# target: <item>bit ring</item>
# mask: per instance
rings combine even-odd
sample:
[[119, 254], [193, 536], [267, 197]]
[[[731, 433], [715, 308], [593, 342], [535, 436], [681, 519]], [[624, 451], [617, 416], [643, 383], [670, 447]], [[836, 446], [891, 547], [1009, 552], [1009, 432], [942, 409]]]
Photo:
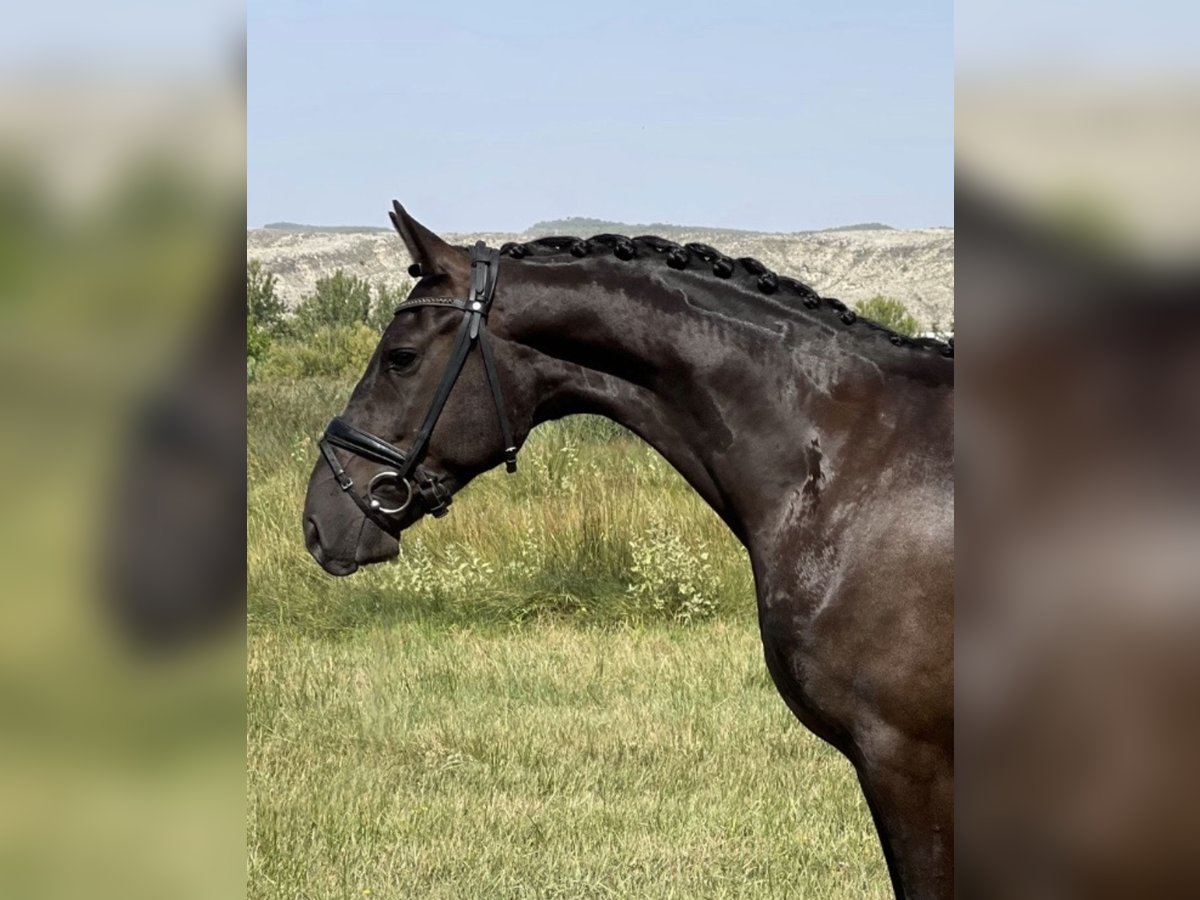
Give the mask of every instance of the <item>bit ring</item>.
[[[411, 504], [413, 497], [413, 489], [411, 483], [394, 471], [387, 470], [378, 473], [370, 479], [366, 491], [366, 499], [373, 510], [385, 515], [393, 515], [403, 512]], [[381, 479], [389, 479], [394, 482], [398, 482], [404, 485], [406, 492], [405, 500], [399, 506], [392, 508], [385, 508], [380, 500], [373, 497], [373, 490]]]

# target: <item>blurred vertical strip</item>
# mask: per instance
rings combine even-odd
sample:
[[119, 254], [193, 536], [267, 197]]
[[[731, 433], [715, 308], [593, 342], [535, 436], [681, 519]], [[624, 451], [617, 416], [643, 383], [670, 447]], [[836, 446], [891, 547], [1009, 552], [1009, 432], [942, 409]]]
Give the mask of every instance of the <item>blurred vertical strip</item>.
[[244, 892], [244, 274], [245, 196], [244, 10], [240, 3], [183, 1], [170, 4], [59, 4], [8, 9], [0, 39], [0, 397], [2, 401], [0, 557], [0, 897], [225, 898]]
[[1200, 73], [1196, 51], [1200, 8], [1181, 4], [1050, 4], [963, 2], [956, 7], [956, 334], [958, 459], [956, 673], [958, 879], [962, 896], [985, 898], [1200, 897], [1200, 528]]

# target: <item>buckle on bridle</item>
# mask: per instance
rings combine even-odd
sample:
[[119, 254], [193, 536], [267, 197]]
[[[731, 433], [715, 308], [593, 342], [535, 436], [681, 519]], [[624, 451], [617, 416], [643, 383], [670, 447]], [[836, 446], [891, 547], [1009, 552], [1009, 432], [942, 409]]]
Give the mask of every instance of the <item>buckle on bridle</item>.
[[428, 513], [437, 518], [445, 516], [448, 512], [448, 508], [451, 502], [451, 496], [440, 480], [431, 476], [419, 468], [414, 474], [416, 479], [416, 489], [420, 496], [425, 509]]

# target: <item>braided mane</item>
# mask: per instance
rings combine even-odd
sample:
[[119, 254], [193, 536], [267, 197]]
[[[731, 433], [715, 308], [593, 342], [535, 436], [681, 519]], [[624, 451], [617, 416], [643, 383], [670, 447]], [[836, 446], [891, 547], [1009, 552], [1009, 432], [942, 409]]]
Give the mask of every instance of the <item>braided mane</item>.
[[567, 254], [580, 259], [600, 253], [611, 253], [623, 261], [638, 258], [663, 259], [672, 269], [687, 269], [696, 262], [709, 267], [717, 278], [728, 279], [738, 275], [753, 278], [756, 291], [768, 295], [779, 293], [796, 298], [808, 310], [824, 309], [837, 314], [838, 319], [847, 326], [857, 323], [883, 335], [894, 345], [938, 352], [945, 357], [953, 357], [953, 339], [947, 342], [932, 338], [901, 335], [879, 323], [858, 315], [838, 299], [821, 297], [812, 287], [790, 277], [774, 273], [758, 260], [750, 257], [732, 258], [703, 243], [680, 244], [664, 238], [647, 235], [631, 237], [613, 234], [601, 234], [586, 239], [570, 236], [548, 236], [525, 242], [507, 242], [500, 247], [501, 255], [516, 259], [553, 257]]

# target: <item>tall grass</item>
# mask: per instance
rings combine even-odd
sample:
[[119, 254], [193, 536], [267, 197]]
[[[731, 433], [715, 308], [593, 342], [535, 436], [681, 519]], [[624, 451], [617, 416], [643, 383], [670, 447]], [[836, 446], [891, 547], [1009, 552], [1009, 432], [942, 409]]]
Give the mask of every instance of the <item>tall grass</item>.
[[298, 509], [317, 452], [315, 440], [329, 415], [343, 405], [351, 385], [344, 380], [304, 379], [249, 386], [250, 571], [251, 623], [282, 623], [321, 633], [420, 616], [460, 622], [508, 622], [548, 617], [599, 623], [708, 619], [728, 613], [749, 614], [754, 600], [746, 553], [720, 521], [665, 462], [636, 438], [604, 419], [578, 417], [542, 426], [534, 432], [522, 453], [518, 476], [492, 471], [473, 482], [458, 497], [448, 518], [420, 524], [404, 534], [399, 561], [354, 574], [355, 591], [345, 591], [315, 567], [302, 546]]

